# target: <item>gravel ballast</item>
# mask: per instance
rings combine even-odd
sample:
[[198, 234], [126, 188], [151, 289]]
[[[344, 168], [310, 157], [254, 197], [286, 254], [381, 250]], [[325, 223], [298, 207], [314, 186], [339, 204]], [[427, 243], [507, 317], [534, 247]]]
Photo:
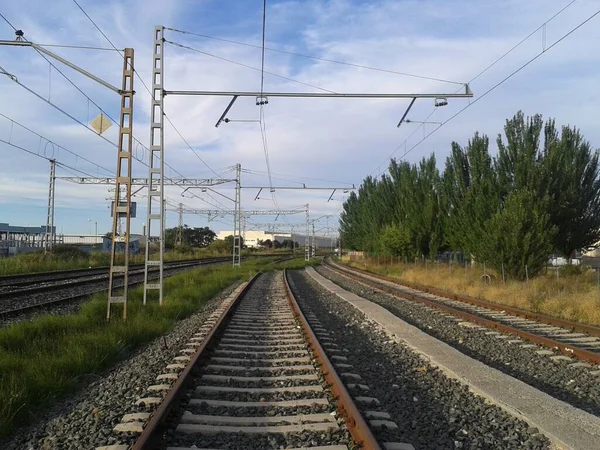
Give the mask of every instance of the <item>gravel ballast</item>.
[[225, 298], [235, 289], [235, 284], [214, 298], [206, 302], [197, 313], [177, 323], [171, 331], [164, 336], [157, 339], [94, 380], [88, 379], [81, 383], [75, 396], [59, 402], [51, 411], [42, 413], [32, 425], [17, 431], [10, 439], [0, 443], [0, 448], [4, 450], [42, 449], [88, 450], [98, 446], [111, 445], [123, 440], [118, 438], [112, 431], [115, 425], [119, 423], [124, 414], [140, 412], [140, 408], [134, 402], [146, 392], [147, 387], [156, 384], [156, 378], [181, 350], [187, 341], [198, 329]]
[[[47, 314], [56, 315], [72, 314], [78, 311], [81, 305], [89, 300], [91, 295], [108, 290], [108, 281], [106, 277], [97, 276], [89, 278], [89, 283], [70, 287], [66, 285], [61, 289], [56, 289], [49, 292], [37, 292], [9, 298], [0, 299], [0, 328], [5, 327], [17, 322], [25, 320], [33, 320], [39, 315]], [[202, 266], [187, 266], [185, 267], [164, 267], [164, 277], [173, 276]], [[130, 288], [138, 284], [142, 284], [144, 280], [144, 273], [139, 271], [129, 275]], [[149, 273], [149, 280], [158, 279], [158, 273]], [[115, 283], [116, 288], [123, 285], [122, 279], [117, 279]], [[22, 308], [28, 308], [22, 311], [14, 311]]]
[[[297, 322], [294, 318], [284, 289], [282, 272], [270, 272], [260, 276], [248, 291], [210, 351], [211, 357], [197, 372], [194, 379], [189, 385], [193, 386], [179, 406], [175, 408], [168, 419], [166, 446], [199, 448], [259, 450], [308, 447], [347, 444], [351, 441], [349, 433], [343, 424], [324, 431], [307, 429], [291, 432], [273, 430], [279, 426], [297, 424], [297, 414], [325, 414], [337, 419], [335, 406], [326, 400], [333, 395], [326, 387], [318, 369], [312, 362], [308, 346]], [[273, 432], [256, 431], [252, 434], [247, 430], [238, 433], [221, 431], [212, 433], [202, 432], [187, 434], [177, 430], [189, 414], [246, 418], [259, 417], [277, 418], [272, 424]], [[325, 404], [296, 405], [291, 407], [269, 404], [271, 402], [310, 401], [314, 399], [325, 400]], [[252, 312], [258, 311], [266, 317], [273, 317], [276, 312], [290, 317], [268, 319], [269, 326], [257, 318], [252, 322]], [[215, 406], [207, 404], [211, 400], [249, 403], [233, 407]], [[261, 338], [249, 335], [241, 338], [245, 326], [252, 332], [263, 333]], [[257, 389], [278, 388], [278, 392], [248, 392], [243, 389]], [[295, 392], [284, 389], [296, 387], [317, 388], [309, 391]], [[295, 377], [304, 375], [313, 375], [308, 379], [295, 378], [273, 379], [279, 376]], [[207, 390], [216, 388], [233, 388], [237, 390], [228, 392]], [[285, 344], [280, 336], [286, 336], [286, 340], [294, 340], [295, 344]], [[222, 357], [240, 359], [225, 362], [217, 360]], [[217, 423], [222, 417], [213, 417], [209, 423]], [[227, 377], [222, 379], [206, 378], [215, 375]], [[306, 358], [307, 361], [299, 363], [296, 358]], [[255, 379], [262, 376], [268, 379]], [[256, 377], [249, 380], [243, 377]], [[254, 406], [263, 403], [262, 407]], [[270, 348], [260, 348], [266, 345]]]
[[417, 449], [549, 449], [549, 440], [523, 421], [514, 418], [498, 407], [471, 393], [468, 387], [448, 377], [409, 348], [392, 340], [381, 327], [346, 302], [324, 289], [302, 272], [290, 272], [296, 293], [318, 318], [353, 367], [351, 371], [363, 377], [359, 383], [367, 384], [370, 389], [367, 393], [350, 391], [352, 395], [361, 395], [378, 398], [380, 406], [357, 404], [361, 410], [378, 410], [388, 412], [398, 428], [394, 430], [373, 430], [378, 440], [410, 443]]
[[[555, 361], [551, 360], [548, 355], [538, 354], [542, 347], [525, 348], [518, 344], [509, 344], [506, 339], [501, 339], [493, 334], [487, 334], [491, 330], [465, 327], [459, 326], [456, 320], [443, 314], [436, 314], [424, 306], [371, 288], [341, 275], [325, 267], [318, 267], [318, 272], [343, 288], [380, 305], [401, 319], [448, 344], [465, 354], [524, 382], [554, 397], [592, 414], [600, 417], [600, 377], [584, 368], [568, 366], [568, 362], [559, 360]], [[512, 339], [519, 338], [513, 335]]]

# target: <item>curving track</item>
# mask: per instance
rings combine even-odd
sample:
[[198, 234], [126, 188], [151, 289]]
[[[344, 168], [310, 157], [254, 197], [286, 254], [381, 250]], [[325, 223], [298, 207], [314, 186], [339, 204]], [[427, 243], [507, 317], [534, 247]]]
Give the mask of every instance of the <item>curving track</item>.
[[[94, 293], [103, 291], [108, 288], [108, 277], [107, 268], [97, 268], [66, 271], [62, 271], [4, 277], [0, 278], [0, 318], [8, 322], [16, 317], [28, 314], [39, 309], [45, 309], [83, 299]], [[174, 261], [165, 263], [164, 276], [173, 275], [189, 269], [208, 264], [225, 263], [231, 261], [230, 256], [187, 261]], [[135, 286], [143, 283], [144, 273], [144, 267], [136, 264], [129, 274], [129, 286]], [[158, 269], [153, 269], [149, 277], [153, 279], [158, 277]], [[122, 286], [122, 277], [116, 279], [116, 286]]]
[[[137, 401], [145, 411], [136, 416], [124, 417], [114, 430], [122, 433], [121, 442], [128, 437], [126, 432], [137, 427], [141, 434], [132, 449], [142, 450], [161, 448], [184, 450], [215, 448], [241, 449], [316, 448], [324, 450], [343, 450], [361, 442], [363, 447], [376, 450], [380, 447], [349, 395], [295, 300], [282, 272], [275, 272], [257, 276], [225, 303], [190, 341], [173, 364], [168, 365], [164, 374], [159, 375], [157, 386], [148, 388], [149, 392], [163, 392]], [[161, 403], [153, 412], [147, 424], [142, 421], [149, 416], [148, 410], [157, 399]]]
[[431, 288], [424, 290], [417, 289], [413, 286], [407, 286], [392, 278], [374, 274], [359, 269], [328, 262], [326, 264], [328, 268], [362, 283], [393, 295], [398, 295], [408, 299], [449, 313], [475, 324], [497, 329], [502, 332], [515, 335], [527, 340], [553, 349], [557, 349], [568, 357], [573, 356], [593, 364], [600, 364], [600, 328], [577, 323], [491, 303], [476, 299], [455, 295], [450, 299], [447, 293]]

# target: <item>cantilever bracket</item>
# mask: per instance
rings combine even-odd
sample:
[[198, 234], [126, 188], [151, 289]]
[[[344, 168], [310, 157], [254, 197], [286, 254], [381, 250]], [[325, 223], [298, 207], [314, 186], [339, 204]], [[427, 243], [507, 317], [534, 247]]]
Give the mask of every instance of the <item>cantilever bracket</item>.
[[416, 100], [416, 96], [415, 98], [414, 96], [404, 114], [400, 120], [397, 126], [398, 128], [403, 123], [408, 113], [412, 107]]
[[239, 97], [236, 95], [234, 95], [225, 110], [222, 114], [219, 119], [215, 125], [215, 127], [219, 127], [220, 124], [224, 121], [227, 114], [237, 99]]

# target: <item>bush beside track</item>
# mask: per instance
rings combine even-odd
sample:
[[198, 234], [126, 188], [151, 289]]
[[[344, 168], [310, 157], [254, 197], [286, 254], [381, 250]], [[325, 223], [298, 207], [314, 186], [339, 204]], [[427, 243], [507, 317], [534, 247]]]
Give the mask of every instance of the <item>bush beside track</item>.
[[233, 283], [249, 277], [260, 270], [280, 269], [285, 266], [304, 267], [304, 260], [296, 259], [279, 263], [273, 258], [245, 261], [238, 271], [224, 265], [204, 267], [165, 279], [165, 299], [162, 307], [153, 302], [146, 306], [142, 306], [142, 288], [131, 290], [126, 324], [117, 318], [109, 323], [105, 321], [106, 307], [106, 294], [96, 294], [76, 314], [64, 316], [41, 316], [30, 322], [20, 322], [0, 331], [0, 438], [9, 434], [14, 428], [31, 420], [39, 413], [41, 408], [49, 406], [58, 398], [73, 390], [85, 376], [97, 375], [107, 368], [131, 354], [136, 349], [168, 331], [176, 322], [190, 315], [197, 310], [209, 299]]

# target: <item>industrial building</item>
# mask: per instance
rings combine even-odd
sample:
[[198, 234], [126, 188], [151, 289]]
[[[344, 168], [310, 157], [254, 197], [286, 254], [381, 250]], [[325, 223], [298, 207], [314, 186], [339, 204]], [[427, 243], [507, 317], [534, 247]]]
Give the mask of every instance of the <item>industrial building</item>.
[[[10, 256], [21, 253], [35, 251], [41, 249], [43, 246], [46, 233], [46, 226], [33, 227], [29, 226], [12, 226], [7, 223], [0, 223], [0, 257]], [[54, 226], [54, 232], [56, 231]]]
[[[242, 235], [244, 246], [251, 248], [255, 248], [259, 247], [259, 242], [269, 240], [282, 242], [285, 240], [294, 240], [300, 248], [305, 245], [305, 234], [272, 232], [266, 231], [247, 231]], [[316, 248], [331, 248], [332, 244], [332, 237], [315, 236]], [[233, 231], [222, 231], [217, 233], [217, 239], [224, 239], [228, 236], [233, 235]]]

